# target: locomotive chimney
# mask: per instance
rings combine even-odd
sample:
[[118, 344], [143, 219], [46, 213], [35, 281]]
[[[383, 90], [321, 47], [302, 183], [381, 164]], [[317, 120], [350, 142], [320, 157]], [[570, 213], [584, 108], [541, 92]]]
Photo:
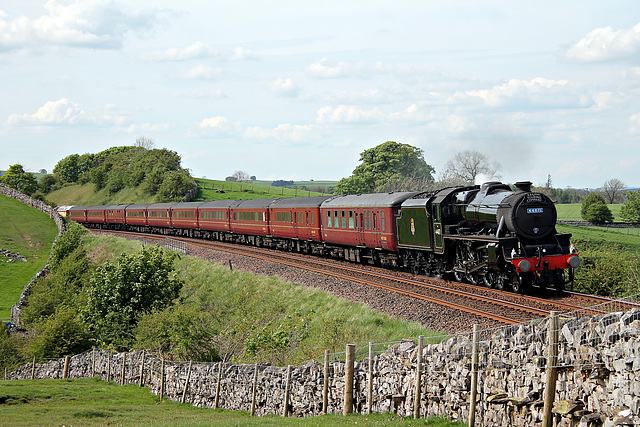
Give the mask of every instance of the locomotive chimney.
[[532, 182], [528, 181], [521, 181], [515, 183], [515, 188], [516, 186], [517, 191], [524, 192], [531, 192], [531, 190]]

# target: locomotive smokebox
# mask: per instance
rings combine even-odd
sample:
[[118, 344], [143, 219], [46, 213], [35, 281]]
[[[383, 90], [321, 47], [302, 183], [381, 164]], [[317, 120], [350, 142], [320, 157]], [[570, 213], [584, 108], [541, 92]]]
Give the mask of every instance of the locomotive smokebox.
[[519, 237], [528, 240], [537, 240], [545, 238], [555, 231], [555, 225], [557, 218], [556, 208], [552, 201], [544, 194], [531, 192], [531, 181], [516, 182], [516, 192], [512, 191], [506, 184], [491, 182], [483, 184], [480, 190], [469, 203], [464, 212], [465, 219], [471, 223], [484, 224], [499, 231], [499, 225], [504, 217], [504, 224], [510, 232]]

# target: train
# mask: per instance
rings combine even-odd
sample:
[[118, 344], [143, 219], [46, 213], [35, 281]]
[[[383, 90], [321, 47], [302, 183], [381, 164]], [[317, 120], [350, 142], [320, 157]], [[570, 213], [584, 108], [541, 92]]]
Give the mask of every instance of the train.
[[71, 206], [65, 211], [68, 218], [89, 228], [118, 230], [206, 239], [302, 253], [407, 271], [417, 275], [429, 275], [517, 293], [530, 292], [533, 288], [563, 291], [574, 279], [574, 271], [580, 264], [580, 259], [570, 240], [571, 234], [556, 232], [557, 213], [553, 201], [543, 193], [533, 192], [529, 181], [517, 182], [514, 187], [495, 181], [478, 185], [449, 187], [433, 191], [423, 191], [321, 196], [292, 198], [88, 206]]

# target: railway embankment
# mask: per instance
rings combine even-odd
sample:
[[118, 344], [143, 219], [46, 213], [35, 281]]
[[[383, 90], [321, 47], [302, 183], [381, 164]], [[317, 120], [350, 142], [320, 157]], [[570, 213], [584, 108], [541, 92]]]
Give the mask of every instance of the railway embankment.
[[[56, 244], [58, 238], [65, 230], [65, 224], [63, 219], [56, 210], [56, 209], [41, 201], [33, 198], [19, 191], [1, 184], [0, 185], [0, 194], [14, 199], [41, 211], [47, 214], [55, 222], [58, 229], [58, 234], [54, 241], [52, 246]], [[19, 323], [20, 314], [28, 296], [32, 285], [37, 279], [47, 274], [49, 270], [49, 263], [47, 262], [42, 270], [38, 271], [30, 281], [26, 285], [17, 303], [11, 308], [11, 321], [15, 323]]]
[[[555, 426], [592, 426], [637, 425], [640, 421], [640, 308], [618, 313], [612, 303], [610, 314], [584, 318], [578, 313], [518, 325], [458, 334], [438, 344], [421, 345], [409, 340], [388, 345], [377, 353], [371, 350], [381, 346], [370, 346], [369, 357], [356, 362], [352, 374], [344, 353], [329, 355], [296, 367], [218, 363], [174, 362], [144, 352], [114, 353], [103, 350], [93, 350], [71, 357], [24, 365], [8, 375], [8, 379], [100, 377], [105, 380], [145, 385], [158, 395], [199, 406], [251, 411], [259, 416], [269, 414], [304, 416], [345, 412], [346, 395], [354, 400], [349, 410], [362, 413], [392, 411], [404, 416], [415, 414], [415, 401], [420, 416], [443, 415], [466, 422], [470, 418], [471, 396], [475, 396], [474, 424], [485, 426], [540, 426], [545, 416], [552, 417]], [[544, 398], [553, 389], [552, 400]]]

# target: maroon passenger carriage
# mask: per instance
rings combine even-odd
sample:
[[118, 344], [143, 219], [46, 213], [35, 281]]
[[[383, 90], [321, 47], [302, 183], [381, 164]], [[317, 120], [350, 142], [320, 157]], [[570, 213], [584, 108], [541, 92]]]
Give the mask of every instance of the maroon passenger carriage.
[[321, 254], [323, 250], [322, 240], [320, 207], [323, 202], [336, 196], [314, 196], [316, 197], [284, 198], [272, 200], [269, 206], [269, 214], [272, 238], [271, 245], [279, 248], [307, 253], [314, 253]]
[[394, 192], [388, 193], [365, 194], [338, 196], [324, 202], [321, 207], [323, 239], [328, 247], [329, 254], [336, 257], [341, 257], [354, 262], [371, 263], [392, 266], [396, 266], [398, 246], [395, 219], [400, 209], [402, 202], [420, 192]]

